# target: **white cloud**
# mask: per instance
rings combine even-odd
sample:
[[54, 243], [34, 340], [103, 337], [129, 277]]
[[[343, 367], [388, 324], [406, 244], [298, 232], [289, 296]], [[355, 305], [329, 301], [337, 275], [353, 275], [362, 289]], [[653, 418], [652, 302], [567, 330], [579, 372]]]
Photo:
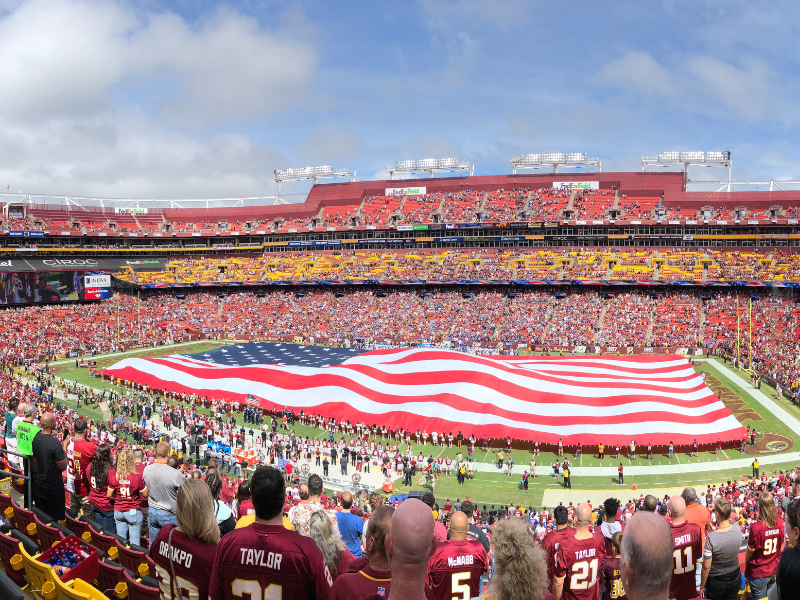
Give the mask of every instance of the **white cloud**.
[[276, 150], [229, 125], [240, 120], [269, 118], [306, 101], [317, 66], [317, 50], [285, 29], [289, 25], [299, 31], [311, 31], [296, 7], [274, 19], [276, 26], [269, 30], [252, 18], [224, 8], [194, 24], [173, 13], [137, 13], [122, 0], [29, 0], [0, 13], [0, 183], [28, 192], [83, 195], [197, 197], [266, 195], [274, 191], [273, 166], [285, 162]]
[[738, 65], [708, 56], [690, 56], [672, 68], [666, 68], [645, 51], [629, 51], [618, 59], [612, 60], [601, 66], [594, 78], [597, 83], [609, 84], [619, 89], [635, 93], [648, 100], [658, 101], [662, 107], [676, 108], [714, 117], [731, 117], [748, 121], [777, 120], [785, 122], [795, 119], [787, 99], [786, 91], [774, 71], [765, 62], [749, 57], [740, 58]]
[[612, 60], [601, 67], [595, 78], [596, 81], [610, 83], [636, 92], [646, 96], [663, 95], [671, 96], [676, 94], [677, 90], [670, 73], [663, 67], [647, 52], [639, 51], [630, 51], [618, 59]]

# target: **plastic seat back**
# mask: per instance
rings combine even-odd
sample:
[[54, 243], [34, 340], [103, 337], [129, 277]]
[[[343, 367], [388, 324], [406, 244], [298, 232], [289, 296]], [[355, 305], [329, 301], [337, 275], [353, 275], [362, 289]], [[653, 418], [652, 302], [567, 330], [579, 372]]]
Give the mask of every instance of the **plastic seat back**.
[[24, 565], [19, 548], [19, 541], [0, 532], [0, 557], [7, 576], [12, 582], [21, 587], [25, 585], [25, 576]]
[[149, 587], [138, 581], [126, 570], [123, 574], [127, 586], [128, 596], [128, 600], [160, 600], [160, 589], [157, 587]]

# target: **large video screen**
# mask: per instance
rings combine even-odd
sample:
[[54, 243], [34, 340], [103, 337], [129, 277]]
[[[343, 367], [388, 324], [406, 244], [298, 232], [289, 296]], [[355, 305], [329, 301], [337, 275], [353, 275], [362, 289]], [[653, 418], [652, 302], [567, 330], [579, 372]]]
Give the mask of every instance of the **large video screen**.
[[0, 305], [15, 305], [52, 303], [110, 298], [110, 275], [96, 272], [90, 273], [83, 271], [53, 271], [51, 272], [6, 272], [0, 273]]

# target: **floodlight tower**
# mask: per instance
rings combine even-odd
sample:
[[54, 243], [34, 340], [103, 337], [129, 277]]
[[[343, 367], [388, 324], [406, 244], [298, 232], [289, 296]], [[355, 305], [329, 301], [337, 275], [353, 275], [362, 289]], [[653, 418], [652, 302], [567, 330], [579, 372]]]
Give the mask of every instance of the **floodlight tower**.
[[597, 167], [599, 173], [602, 169], [599, 153], [597, 159], [589, 159], [588, 154], [584, 153], [544, 153], [540, 154], [528, 154], [512, 158], [510, 162], [512, 166], [512, 171], [515, 176], [518, 170], [525, 169], [540, 169], [542, 168], [551, 169], [554, 174], [558, 173], [559, 168], [572, 168]]
[[278, 185], [278, 192], [274, 204], [282, 203], [288, 204], [281, 196], [281, 186], [283, 182], [290, 181], [296, 181], [313, 180], [313, 184], [316, 185], [319, 179], [325, 179], [345, 177], [349, 177], [352, 183], [356, 177], [356, 172], [345, 168], [335, 169], [330, 166], [311, 167], [282, 169], [274, 169], [275, 179]]
[[708, 152], [698, 151], [681, 152], [677, 151], [659, 152], [657, 156], [642, 156], [642, 172], [648, 167], [659, 167], [682, 166], [684, 173], [684, 191], [686, 191], [688, 184], [692, 183], [689, 174], [689, 167], [728, 167], [728, 175], [727, 192], [731, 191], [732, 164], [730, 151], [712, 151]]
[[471, 165], [468, 160], [456, 158], [443, 158], [439, 159], [431, 158], [416, 160], [407, 160], [397, 161], [394, 166], [386, 167], [392, 180], [395, 173], [428, 173], [430, 179], [434, 173], [443, 172], [469, 172], [470, 176], [474, 174], [474, 165]]

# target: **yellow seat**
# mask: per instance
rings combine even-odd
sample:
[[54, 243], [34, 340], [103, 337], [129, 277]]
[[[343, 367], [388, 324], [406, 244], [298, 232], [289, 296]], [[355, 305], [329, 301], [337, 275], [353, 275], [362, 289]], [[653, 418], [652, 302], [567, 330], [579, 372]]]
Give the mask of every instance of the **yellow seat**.
[[[109, 598], [88, 583], [80, 579], [73, 580], [67, 583], [63, 583], [60, 579], [54, 578], [52, 582], [45, 583], [43, 590], [46, 600], [109, 600]], [[55, 592], [55, 595], [51, 595], [51, 590]]]
[[26, 552], [21, 542], [19, 546], [23, 561], [27, 581], [30, 587], [30, 591], [37, 600], [52, 600], [52, 598], [45, 598], [43, 591], [47, 583], [56, 579], [53, 568], [49, 565], [38, 561], [32, 556]]

